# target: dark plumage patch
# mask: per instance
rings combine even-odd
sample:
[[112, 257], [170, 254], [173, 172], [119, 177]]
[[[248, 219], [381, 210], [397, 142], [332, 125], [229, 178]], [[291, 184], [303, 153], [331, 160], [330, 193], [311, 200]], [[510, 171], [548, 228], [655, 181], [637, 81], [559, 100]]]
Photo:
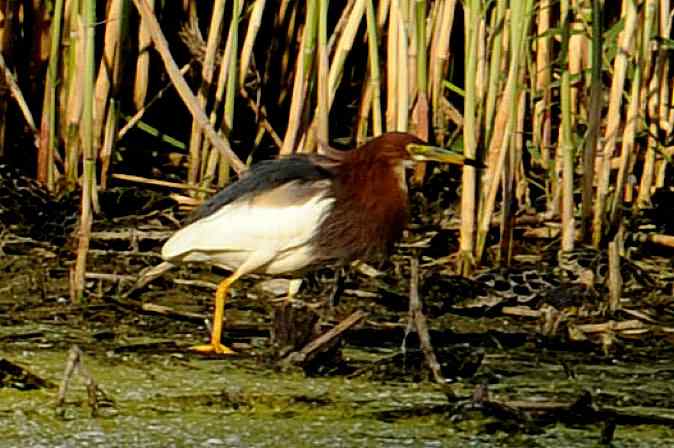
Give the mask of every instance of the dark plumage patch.
[[263, 161], [254, 165], [238, 180], [217, 193], [194, 211], [186, 220], [186, 225], [211, 215], [222, 207], [243, 197], [268, 191], [286, 183], [295, 181], [311, 182], [334, 178], [333, 172], [325, 166], [321, 166], [321, 161], [329, 166], [330, 159], [317, 155], [303, 155], [299, 154], [279, 159]]

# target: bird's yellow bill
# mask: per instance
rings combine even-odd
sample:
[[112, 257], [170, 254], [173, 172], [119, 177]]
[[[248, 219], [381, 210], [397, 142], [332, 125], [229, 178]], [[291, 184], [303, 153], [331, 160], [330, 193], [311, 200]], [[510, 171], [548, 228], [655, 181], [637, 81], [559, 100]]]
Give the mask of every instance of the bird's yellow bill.
[[406, 148], [413, 160], [420, 162], [427, 161], [434, 161], [453, 164], [462, 165], [467, 161], [463, 154], [444, 148], [435, 146], [416, 144], [408, 144]]

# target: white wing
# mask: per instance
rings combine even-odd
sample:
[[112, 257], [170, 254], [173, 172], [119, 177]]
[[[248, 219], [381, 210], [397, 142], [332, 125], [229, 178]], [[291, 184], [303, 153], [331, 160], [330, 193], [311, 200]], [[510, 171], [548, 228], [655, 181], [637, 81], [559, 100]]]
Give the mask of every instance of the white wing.
[[168, 261], [192, 261], [205, 262], [222, 266], [234, 271], [246, 262], [246, 272], [258, 271], [273, 274], [296, 271], [308, 266], [313, 260], [310, 242], [325, 216], [332, 208], [334, 201], [325, 188], [318, 188], [314, 183], [311, 196], [303, 196], [285, 186], [246, 200], [237, 200], [224, 206], [212, 214], [193, 223], [178, 231], [167, 241], [162, 250], [162, 257]]

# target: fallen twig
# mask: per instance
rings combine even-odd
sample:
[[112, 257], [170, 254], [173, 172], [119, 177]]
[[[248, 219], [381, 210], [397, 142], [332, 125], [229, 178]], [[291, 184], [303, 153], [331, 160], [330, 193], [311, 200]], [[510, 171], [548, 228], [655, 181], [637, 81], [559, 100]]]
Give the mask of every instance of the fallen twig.
[[299, 351], [291, 353], [281, 361], [280, 365], [298, 364], [302, 364], [311, 356], [318, 352], [324, 347], [355, 325], [367, 316], [366, 312], [356, 311], [349, 316], [334, 327], [310, 342]]
[[419, 263], [417, 257], [411, 257], [411, 271], [410, 298], [407, 333], [411, 331], [413, 324], [416, 329], [424, 356], [436, 382], [440, 384], [445, 384], [446, 382], [441, 372], [441, 368], [438, 362], [432, 346], [428, 329], [426, 318], [423, 313], [418, 291], [419, 275], [418, 271]]
[[91, 416], [96, 417], [99, 404], [97, 393], [100, 393], [106, 401], [110, 401], [105, 394], [100, 388], [91, 374], [85, 366], [83, 360], [83, 353], [77, 345], [73, 345], [69, 351], [63, 378], [58, 391], [56, 406], [58, 414], [63, 417], [65, 397], [70, 383], [74, 374], [77, 373], [83, 377], [86, 385], [88, 397], [88, 403], [91, 408]]

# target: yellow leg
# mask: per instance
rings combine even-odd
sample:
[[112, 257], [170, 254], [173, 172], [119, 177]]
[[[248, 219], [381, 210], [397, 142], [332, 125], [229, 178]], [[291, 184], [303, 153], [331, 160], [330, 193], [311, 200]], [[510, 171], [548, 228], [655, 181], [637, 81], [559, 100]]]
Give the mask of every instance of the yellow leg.
[[210, 344], [193, 346], [191, 350], [197, 351], [203, 353], [232, 354], [236, 352], [221, 343], [222, 324], [224, 315], [224, 307], [229, 286], [239, 277], [235, 275], [233, 275], [220, 282], [216, 290], [215, 299], [215, 306]]
[[288, 292], [285, 298], [284, 305], [288, 305], [293, 302], [295, 297], [299, 291], [303, 281], [302, 279], [293, 279], [289, 281], [288, 288]]

